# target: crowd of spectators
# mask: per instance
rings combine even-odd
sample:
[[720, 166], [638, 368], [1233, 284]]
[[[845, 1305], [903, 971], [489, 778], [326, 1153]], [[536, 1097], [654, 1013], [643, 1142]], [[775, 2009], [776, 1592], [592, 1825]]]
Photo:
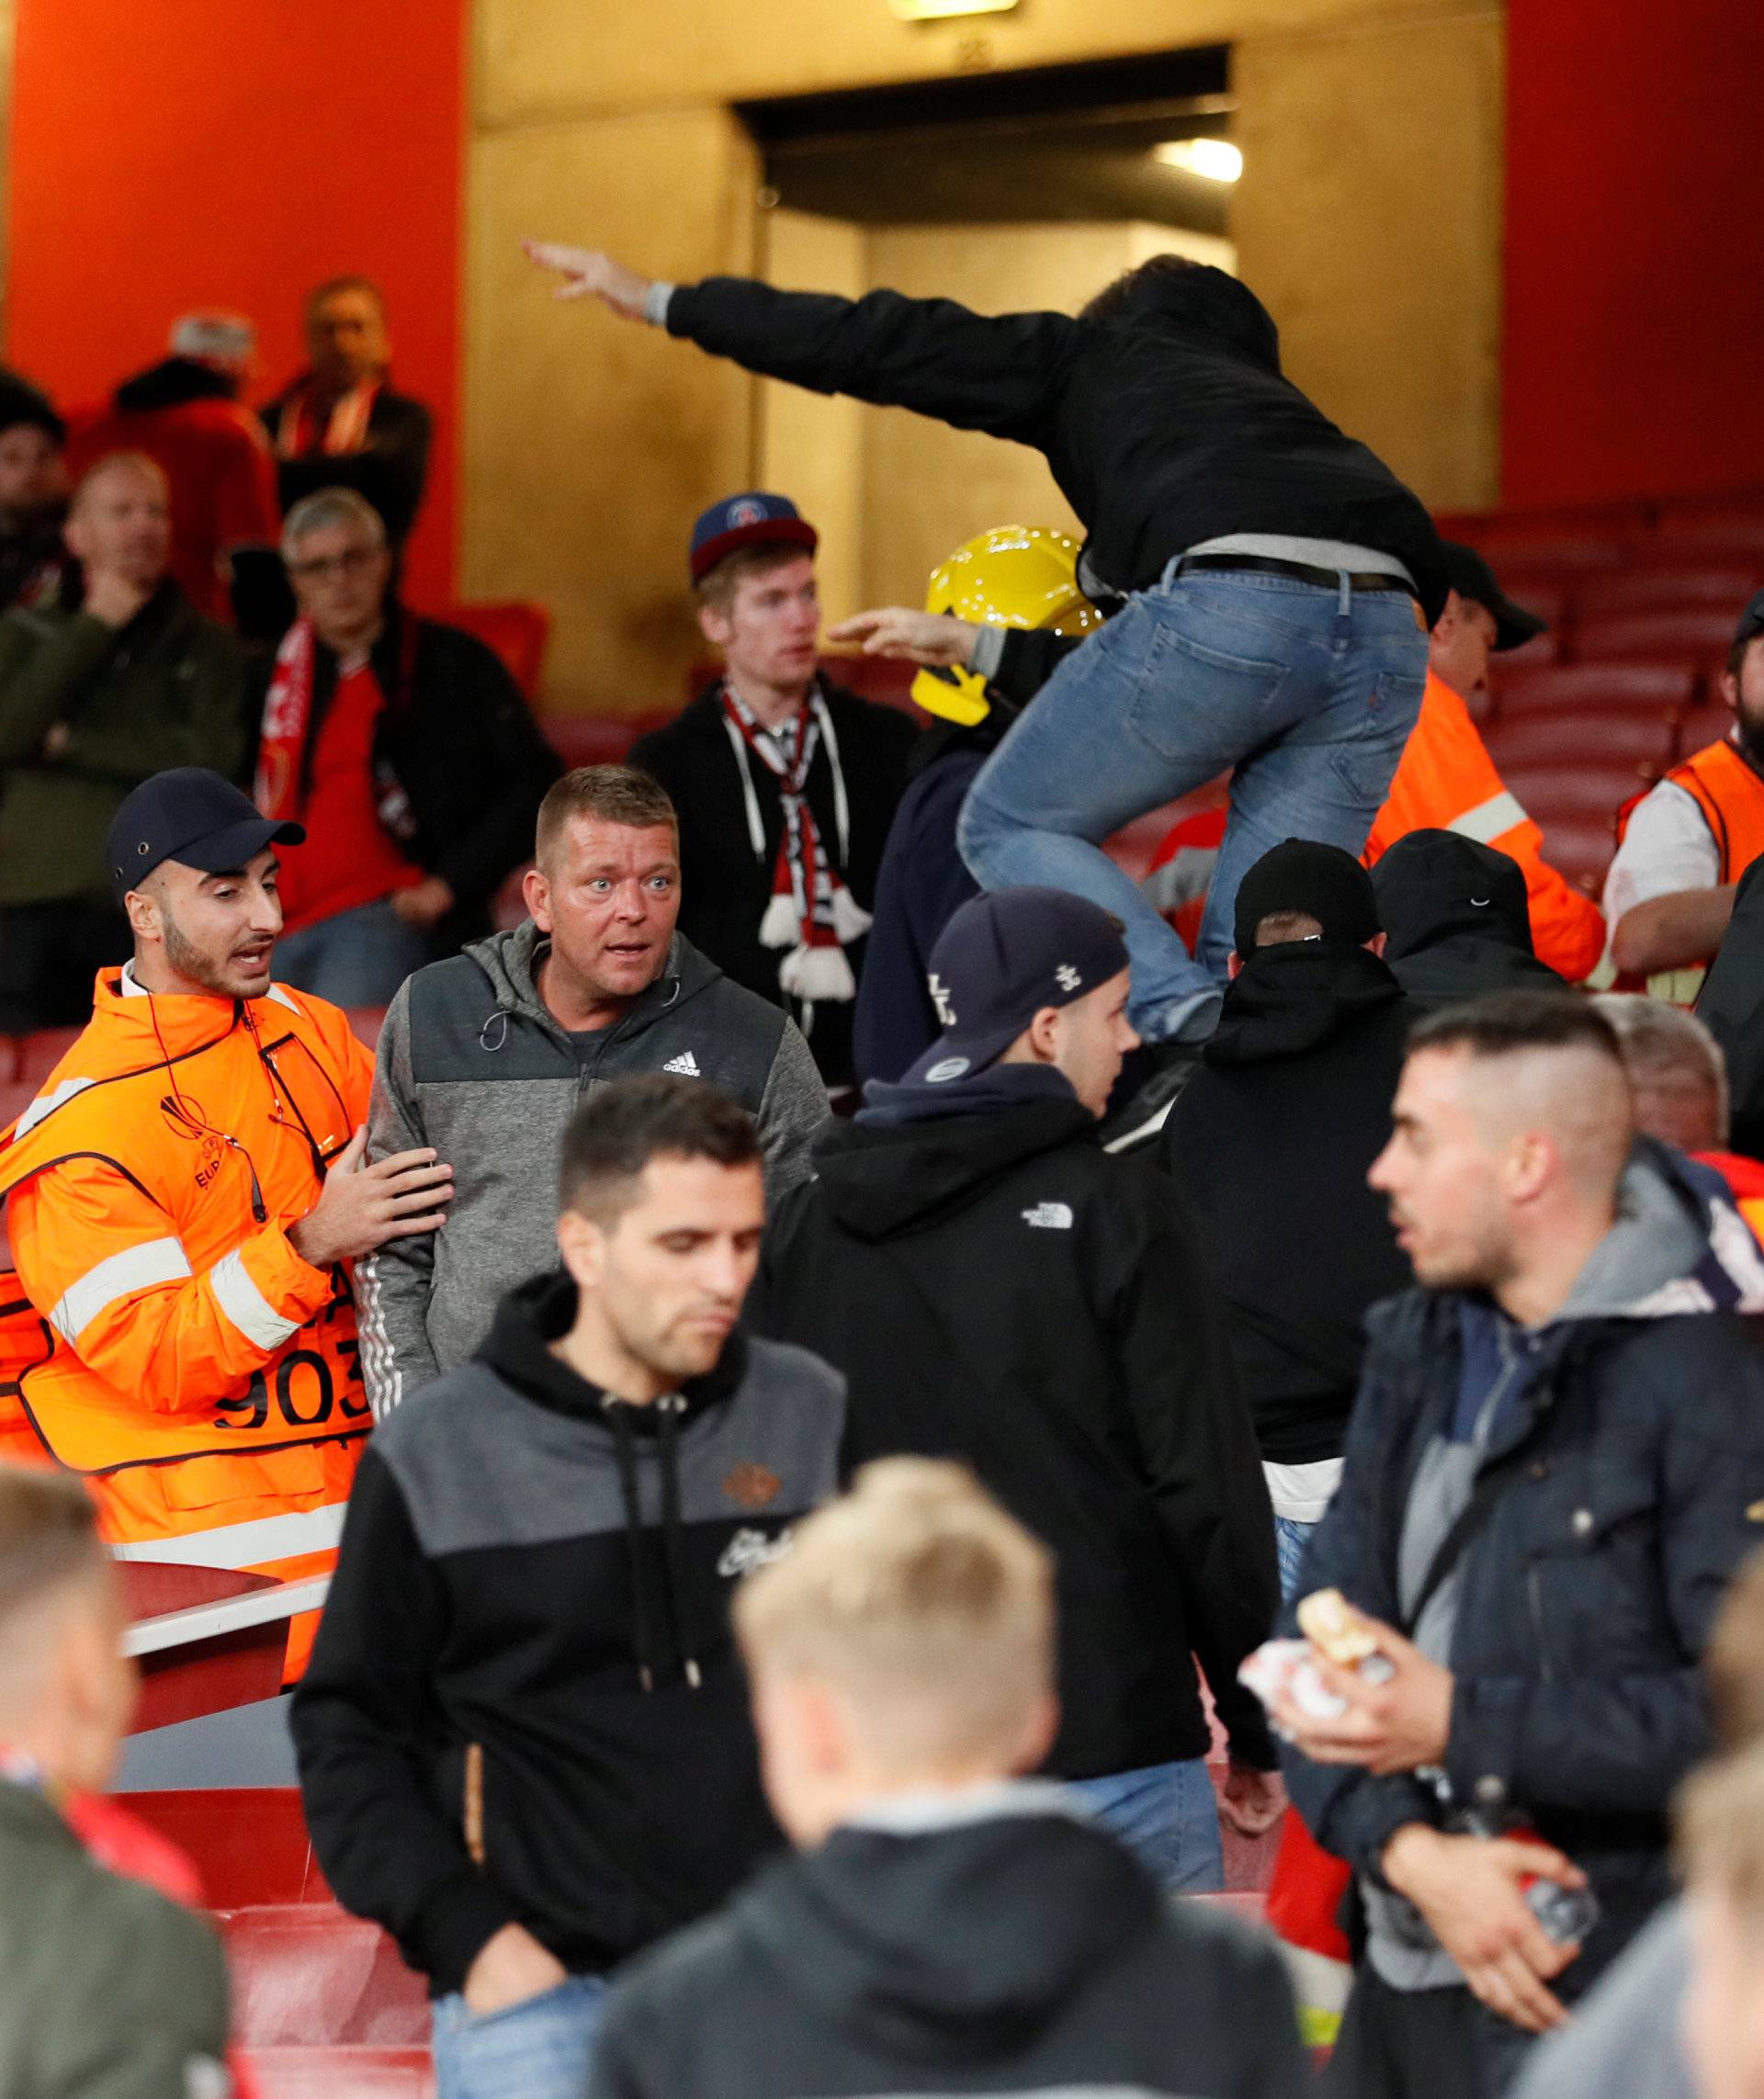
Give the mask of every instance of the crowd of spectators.
[[[1042, 448], [1090, 535], [992, 532], [938, 572], [928, 606], [859, 613], [834, 638], [918, 664], [932, 734], [824, 669], [814, 526], [786, 494], [738, 491], [680, 527], [711, 682], [621, 762], [564, 770], [502, 659], [400, 587], [432, 434], [428, 411], [393, 389], [380, 292], [339, 276], [305, 303], [309, 367], [254, 413], [251, 322], [200, 311], [173, 324], [168, 355], [81, 416], [0, 377], [0, 1036], [61, 1026], [74, 1037], [0, 1140], [12, 1287], [0, 1292], [0, 2081], [24, 2099], [224, 2092], [231, 2063], [224, 1970], [175, 1867], [126, 1874], [103, 1795], [130, 1718], [113, 1554], [330, 1586], [288, 1629], [283, 1679], [308, 1827], [329, 1885], [427, 1981], [441, 2099], [823, 2099], [827, 2093], [1092, 2091], [1291, 2099], [1310, 2081], [1297, 2018], [1332, 1963], [1350, 1979], [1323, 2076], [1340, 2099], [1534, 2099], [1623, 2087], [1736, 2099], [1755, 2092], [1764, 1696], [1764, 592], [1741, 615], [1723, 683], [1735, 730], [1636, 800], [1607, 886], [1611, 957], [1598, 907], [1555, 871], [1476, 728], [1492, 657], [1538, 634], [1487, 566], [1282, 378], [1272, 322], [1236, 279], [1160, 257], [1069, 318], [649, 279], [591, 252], [534, 248], [565, 289], [776, 377], [911, 408]], [[1174, 832], [1143, 886], [1102, 850], [1112, 830], [1230, 769], [1227, 800]], [[1228, 1846], [1261, 1846], [1288, 1953], [1217, 1910]]]

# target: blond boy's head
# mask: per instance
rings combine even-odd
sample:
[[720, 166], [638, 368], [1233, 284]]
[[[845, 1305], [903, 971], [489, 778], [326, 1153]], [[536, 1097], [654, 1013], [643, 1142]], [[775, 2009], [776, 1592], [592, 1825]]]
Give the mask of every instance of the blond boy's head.
[[1052, 1557], [957, 1464], [897, 1458], [863, 1468], [849, 1493], [801, 1524], [789, 1554], [751, 1577], [735, 1597], [734, 1622], [752, 1680], [768, 1794], [781, 1823], [797, 1843], [815, 1843], [867, 1800], [906, 1790], [955, 1789], [1005, 1777], [1041, 1762], [1056, 1728]]

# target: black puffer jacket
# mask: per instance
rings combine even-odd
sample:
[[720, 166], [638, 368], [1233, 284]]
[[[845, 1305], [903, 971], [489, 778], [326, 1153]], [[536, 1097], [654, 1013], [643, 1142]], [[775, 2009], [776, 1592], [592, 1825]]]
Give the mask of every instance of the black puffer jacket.
[[[1455, 1679], [1445, 1771], [1455, 1800], [1526, 1823], [1586, 1869], [1602, 1917], [1555, 1988], [1579, 1997], [1672, 1890], [1667, 1813], [1674, 1789], [1711, 1746], [1699, 1659], [1734, 1570], [1764, 1539], [1764, 1348], [1754, 1315], [1764, 1309], [1764, 1258], [1711, 1176], [1644, 1139], [1630, 1169], [1705, 1247], [1681, 1281], [1636, 1302], [1562, 1315], [1531, 1338], [1530, 1383], [1494, 1420], [1480, 1471], [1498, 1472], [1498, 1492], [1462, 1559], [1449, 1663]], [[1422, 1457], [1459, 1408], [1470, 1321], [1493, 1317], [1485, 1298], [1416, 1290], [1374, 1312], [1363, 1382], [1349, 1431], [1343, 1483], [1307, 1549], [1305, 1588], [1338, 1587], [1364, 1611], [1400, 1626], [1399, 1553], [1406, 1511]], [[1442, 1819], [1436, 1795], [1413, 1777], [1318, 1766], [1290, 1751], [1283, 1759], [1294, 1800], [1321, 1844], [1374, 1879], [1385, 1844], [1400, 1824]]]
[[1173, 555], [1217, 536], [1242, 532], [1320, 537], [1374, 548], [1401, 559], [1417, 583], [1430, 626], [1443, 610], [1448, 588], [1441, 546], [1423, 505], [1367, 447], [1343, 434], [1280, 372], [1278, 331], [1252, 291], [1224, 271], [1196, 266], [1142, 277], [1131, 296], [1101, 319], [1039, 311], [985, 318], [949, 299], [914, 299], [883, 289], [859, 299], [777, 290], [749, 279], [718, 276], [673, 289], [667, 329], [752, 369], [818, 390], [897, 406], [1041, 449], [1089, 534], [1084, 573], [1121, 592], [1151, 587]]

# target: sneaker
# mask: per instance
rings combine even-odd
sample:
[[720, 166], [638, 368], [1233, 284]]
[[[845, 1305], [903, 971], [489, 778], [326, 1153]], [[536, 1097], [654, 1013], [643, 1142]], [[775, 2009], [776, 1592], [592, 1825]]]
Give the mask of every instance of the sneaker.
[[1104, 1151], [1118, 1155], [1133, 1151], [1149, 1143], [1160, 1132], [1170, 1111], [1195, 1069], [1204, 1045], [1202, 1040], [1177, 1040], [1148, 1045], [1148, 1063], [1136, 1089], [1122, 1107], [1110, 1112], [1102, 1124], [1101, 1135]]

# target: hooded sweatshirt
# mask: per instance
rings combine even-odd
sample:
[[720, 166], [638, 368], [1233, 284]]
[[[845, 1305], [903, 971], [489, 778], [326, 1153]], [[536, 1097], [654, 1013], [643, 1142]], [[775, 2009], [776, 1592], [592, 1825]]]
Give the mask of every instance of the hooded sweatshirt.
[[1404, 836], [1374, 864], [1371, 877], [1387, 939], [1384, 959], [1419, 1011], [1485, 994], [1508, 989], [1564, 989], [1566, 980], [1535, 955], [1524, 871], [1509, 854], [1448, 829], [1422, 829]]
[[765, 1155], [768, 1195], [773, 1199], [808, 1172], [808, 1142], [827, 1116], [826, 1092], [802, 1035], [778, 1009], [736, 984], [678, 934], [661, 975], [612, 1026], [573, 1036], [552, 1017], [536, 985], [549, 942], [530, 920], [415, 973], [397, 992], [380, 1036], [370, 1127], [371, 1157], [431, 1145], [454, 1168], [454, 1193], [444, 1231], [392, 1242], [357, 1267], [365, 1370], [375, 1411], [382, 1416], [427, 1381], [465, 1362], [484, 1337], [499, 1297], [528, 1276], [557, 1266], [554, 1199], [561, 1135], [576, 1106], [595, 1087], [641, 1073], [669, 1071], [714, 1084], [754, 1116]]
[[872, 1086], [859, 1123], [829, 1123], [815, 1149], [819, 1178], [785, 1199], [769, 1231], [748, 1315], [757, 1329], [815, 1349], [846, 1374], [850, 1393], [843, 1466], [899, 1453], [958, 1458], [1057, 1555], [1062, 1723], [1049, 1768], [1074, 1779], [1205, 1755], [1209, 1741], [1192, 1656], [1198, 1653], [1238, 1755], [1264, 1766], [1272, 1754], [1261, 1710], [1235, 1681], [1238, 1664], [1264, 1636], [1278, 1607], [1271, 1516], [1249, 1423], [1184, 1210], [1166, 1180], [1146, 1166], [1103, 1153], [1093, 1119], [1057, 1071], [1003, 1066], [936, 1086]]
[[1389, 968], [1361, 946], [1339, 942], [1303, 941], [1256, 950], [1227, 991], [1218, 1027], [1166, 1123], [1161, 1158], [1196, 1213], [1206, 1259], [1224, 1304], [1233, 1354], [1264, 1460], [1273, 1467], [1306, 1466], [1339, 1458], [1364, 1351], [1364, 1315], [1373, 1303], [1407, 1286], [1411, 1271], [1396, 1246], [1385, 1201], [1366, 1185], [1366, 1173], [1390, 1135], [1390, 1114], [1412, 1012]]
[[1126, 1850], [1080, 1818], [1057, 1789], [1035, 1784], [896, 1797], [853, 1819], [817, 1847], [770, 1865], [724, 1912], [638, 1962], [613, 1992], [597, 2048], [591, 2099], [797, 2099], [912, 2093], [1184, 2095], [1184, 2099], [1295, 2099], [1309, 2086], [1289, 1986], [1272, 1944], [1202, 1904], [1170, 1904]]
[[575, 1317], [576, 1289], [567, 1277], [542, 1277], [509, 1297], [480, 1357], [382, 1426], [365, 1458], [311, 1665], [292, 1713], [306, 1814], [325, 1874], [345, 1906], [385, 1925], [437, 1994], [458, 1989], [478, 1950], [506, 1923], [522, 1923], [573, 1972], [596, 1972], [717, 1903], [777, 1837], [761, 1794], [743, 1676], [729, 1626], [729, 1593], [741, 1575], [783, 1551], [793, 1521], [831, 1494], [842, 1414], [842, 1380], [805, 1351], [732, 1337], [716, 1371], [645, 1407], [624, 1403], [582, 1379], [550, 1350]]
[[1399, 559], [1414, 581], [1430, 626], [1443, 610], [1448, 589], [1439, 541], [1423, 506], [1369, 448], [1343, 434], [1281, 371], [1277, 329], [1249, 287], [1217, 268], [1145, 272], [1102, 312], [978, 315], [950, 299], [916, 299], [881, 289], [854, 301], [832, 295], [781, 291], [752, 280], [721, 276], [673, 288], [666, 302], [666, 328], [752, 370], [813, 389], [910, 410], [1040, 449], [1089, 535], [1080, 572], [1088, 589], [1149, 589], [1173, 556], [1219, 537], [1241, 534], [1321, 538], [1381, 551]]

